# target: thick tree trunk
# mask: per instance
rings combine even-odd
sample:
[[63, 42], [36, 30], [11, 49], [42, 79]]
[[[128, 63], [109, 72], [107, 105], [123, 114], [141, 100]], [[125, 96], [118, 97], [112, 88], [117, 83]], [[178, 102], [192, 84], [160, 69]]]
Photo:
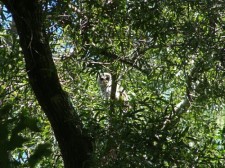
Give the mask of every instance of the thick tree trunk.
[[82, 124], [77, 115], [70, 102], [67, 94], [62, 89], [58, 78], [57, 71], [52, 58], [52, 55], [47, 37], [46, 38], [45, 30], [43, 26], [42, 15], [42, 11], [40, 1], [36, 0], [2, 0], [11, 12], [20, 38], [20, 44], [22, 48], [26, 64], [26, 68], [31, 86], [36, 96], [38, 101], [49, 120], [52, 126], [54, 133], [59, 144], [64, 162], [65, 168], [77, 168], [84, 167], [86, 162], [87, 161], [92, 150], [91, 140], [89, 138], [82, 134]]

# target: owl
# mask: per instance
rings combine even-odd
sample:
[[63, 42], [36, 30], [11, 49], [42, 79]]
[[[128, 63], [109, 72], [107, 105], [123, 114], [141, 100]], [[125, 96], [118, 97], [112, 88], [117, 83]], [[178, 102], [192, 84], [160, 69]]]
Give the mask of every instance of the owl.
[[[112, 81], [112, 77], [110, 73], [101, 73], [98, 77], [98, 82], [103, 98], [107, 99], [108, 100], [110, 99], [111, 93]], [[125, 102], [129, 101], [128, 100], [128, 96], [123, 88], [124, 87], [121, 87], [118, 83], [117, 86], [115, 96], [116, 100], [121, 100]]]

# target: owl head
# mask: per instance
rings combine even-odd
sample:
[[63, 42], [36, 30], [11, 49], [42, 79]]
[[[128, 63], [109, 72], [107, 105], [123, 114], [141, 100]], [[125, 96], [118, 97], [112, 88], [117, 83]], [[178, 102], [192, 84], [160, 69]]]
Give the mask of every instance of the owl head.
[[111, 86], [112, 82], [112, 78], [110, 73], [103, 73], [99, 74], [98, 78], [98, 82], [101, 87], [106, 87]]

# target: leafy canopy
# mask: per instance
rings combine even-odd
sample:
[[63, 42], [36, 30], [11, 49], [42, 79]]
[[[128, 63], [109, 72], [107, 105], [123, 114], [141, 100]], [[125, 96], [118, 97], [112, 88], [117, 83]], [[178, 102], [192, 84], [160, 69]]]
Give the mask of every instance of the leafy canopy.
[[[93, 167], [221, 167], [225, 166], [224, 149], [224, 98], [225, 93], [224, 76], [225, 65], [224, 48], [224, 25], [225, 15], [224, 10], [225, 4], [222, 0], [212, 1], [187, 1], [174, 0], [170, 1], [122, 0], [98, 0], [57, 1], [51, 0], [49, 1], [42, 1], [47, 35], [49, 39], [53, 56], [63, 88], [70, 96], [73, 104], [83, 122], [88, 134], [95, 139], [92, 159]], [[0, 155], [5, 157], [0, 158], [0, 165], [6, 166], [11, 165], [48, 167], [52, 165], [63, 167], [58, 147], [47, 120], [37, 103], [28, 83], [24, 62], [14, 24], [11, 17], [2, 4], [0, 4], [1, 19], [0, 37]], [[101, 72], [111, 72], [130, 95], [129, 109], [125, 114], [117, 102], [107, 102], [101, 98], [96, 81], [96, 75]]]

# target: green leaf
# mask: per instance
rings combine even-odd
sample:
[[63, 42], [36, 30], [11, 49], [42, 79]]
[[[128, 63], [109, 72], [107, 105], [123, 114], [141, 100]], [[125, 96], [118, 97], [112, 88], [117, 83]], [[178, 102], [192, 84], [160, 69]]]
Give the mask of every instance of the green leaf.
[[9, 112], [12, 108], [13, 104], [12, 103], [8, 103], [6, 104], [0, 108], [0, 120], [2, 118], [9, 113]]
[[9, 142], [9, 148], [8, 146], [9, 150], [14, 150], [15, 149], [24, 146], [22, 145], [30, 139], [26, 138], [22, 137], [24, 136], [16, 135], [12, 135]]
[[51, 148], [50, 150], [51, 145], [48, 143], [44, 143], [46, 144], [39, 144], [34, 151], [34, 152], [28, 160], [29, 164], [31, 168], [35, 167], [35, 166], [43, 157], [47, 157], [50, 156], [51, 152]]
[[40, 132], [40, 128], [38, 126], [38, 120], [34, 118], [26, 118], [26, 120], [24, 120], [24, 125], [32, 131], [36, 132]]

